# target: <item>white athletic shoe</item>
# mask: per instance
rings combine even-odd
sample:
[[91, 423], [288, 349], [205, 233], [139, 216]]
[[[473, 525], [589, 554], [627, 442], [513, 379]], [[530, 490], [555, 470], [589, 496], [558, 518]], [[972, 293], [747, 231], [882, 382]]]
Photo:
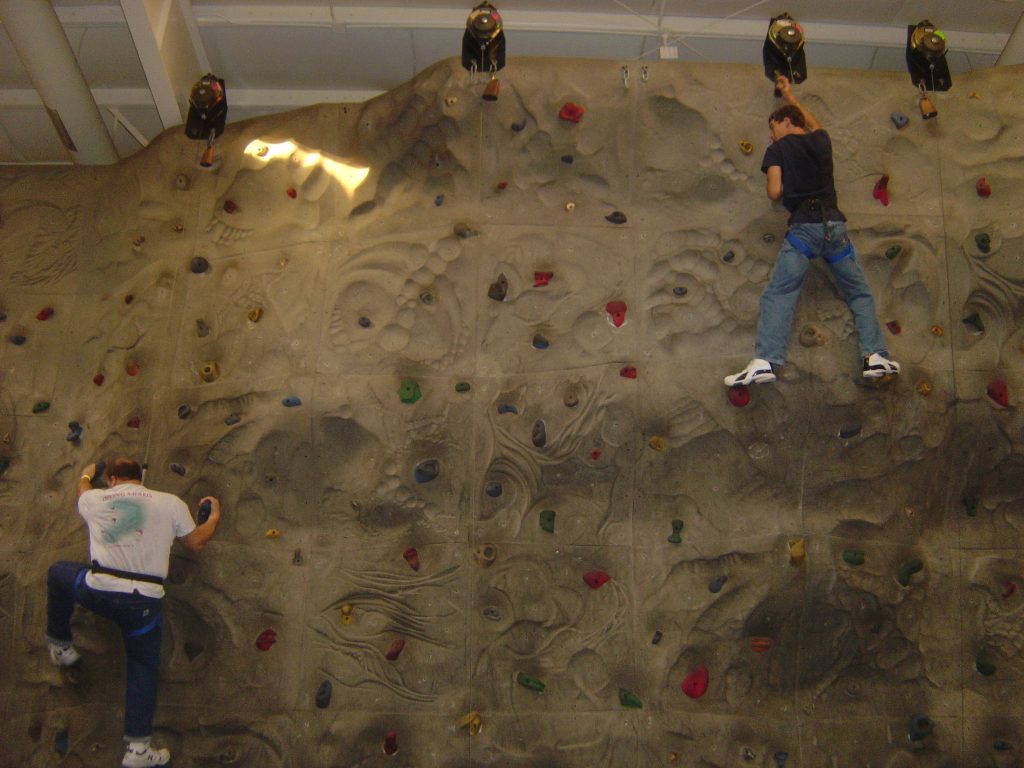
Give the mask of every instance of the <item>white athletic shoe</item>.
[[50, 659], [55, 666], [69, 667], [76, 663], [80, 658], [80, 654], [71, 643], [62, 644], [50, 642], [48, 644]]
[[170, 752], [166, 749], [157, 749], [146, 743], [131, 742], [128, 747], [121, 764], [123, 768], [144, 768], [152, 766], [164, 766], [170, 764]]
[[901, 368], [899, 363], [888, 359], [877, 353], [871, 355], [864, 359], [863, 373], [863, 377], [867, 379], [880, 378], [889, 375], [899, 375]]
[[754, 383], [770, 383], [776, 381], [776, 376], [769, 361], [755, 358], [741, 372], [727, 376], [723, 380], [726, 387], [745, 386]]

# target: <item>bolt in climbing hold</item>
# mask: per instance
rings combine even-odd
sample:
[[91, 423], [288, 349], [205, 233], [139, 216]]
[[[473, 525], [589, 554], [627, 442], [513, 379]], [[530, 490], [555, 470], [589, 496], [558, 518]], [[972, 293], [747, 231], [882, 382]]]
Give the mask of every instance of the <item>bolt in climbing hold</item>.
[[619, 701], [621, 706], [632, 709], [642, 709], [643, 706], [641, 700], [636, 695], [624, 688], [619, 688]]
[[889, 115], [891, 120], [897, 129], [902, 129], [908, 124], [909, 118], [896, 110]]
[[555, 518], [556, 514], [554, 510], [542, 510], [539, 514], [539, 525], [541, 529], [549, 533], [554, 533], [555, 525]]
[[533, 426], [531, 438], [533, 445], [538, 448], [541, 448], [545, 446], [547, 441], [545, 424], [543, 420], [537, 419]]
[[844, 562], [849, 565], [855, 567], [862, 565], [865, 561], [865, 556], [863, 551], [858, 549], [847, 549], [842, 552], [841, 556]]
[[297, 396], [291, 395], [292, 396], [287, 396], [281, 400], [283, 406], [291, 408], [300, 406], [302, 403], [301, 399]]
[[936, 325], [931, 326], [930, 331], [934, 336], [938, 337], [942, 337], [944, 334], [944, 330], [942, 326]]
[[789, 560], [791, 566], [797, 567], [803, 564], [806, 556], [805, 540], [802, 538], [788, 540]]
[[990, 197], [992, 192], [990, 185], [986, 181], [985, 177], [980, 177], [977, 181], [975, 185], [976, 192], [979, 197], [986, 198]]
[[620, 377], [631, 379], [637, 379], [637, 371], [636, 367], [632, 366], [625, 366], [620, 369], [619, 373]]
[[202, 381], [209, 383], [219, 379], [220, 372], [218, 363], [214, 361], [207, 361], [200, 367], [199, 375]]
[[891, 245], [886, 249], [885, 254], [886, 259], [890, 260], [894, 260], [901, 254], [902, 250], [902, 246], [898, 245]]
[[54, 310], [51, 306], [47, 306], [40, 310], [37, 314], [36, 319], [40, 321], [45, 321], [51, 318], [54, 314]]
[[19, 334], [14, 334], [9, 337], [9, 342], [16, 346], [20, 346], [24, 344], [27, 340], [26, 336]]
[[470, 735], [478, 735], [482, 729], [482, 720], [479, 712], [473, 710], [464, 715], [458, 722], [458, 726], [467, 730]]
[[178, 407], [177, 412], [178, 418], [184, 420], [188, 418], [191, 414], [192, 410], [189, 404], [182, 404]]
[[385, 659], [391, 661], [397, 660], [405, 645], [405, 640], [401, 638], [396, 638], [391, 644], [388, 650], [385, 654]]
[[409, 379], [405, 379], [399, 384], [398, 393], [401, 403], [410, 404], [416, 403], [421, 398], [422, 394], [419, 386], [416, 381]]
[[485, 485], [484, 491], [489, 497], [494, 498], [500, 497], [503, 491], [502, 484], [496, 481], [488, 481]]
[[991, 236], [987, 233], [979, 233], [974, 236], [975, 244], [981, 254], [988, 254], [991, 250]]
[[231, 214], [238, 210], [238, 205], [232, 200], [229, 199], [224, 201], [223, 205], [223, 209], [226, 213]]
[[907, 728], [907, 735], [910, 742], [917, 742], [923, 740], [932, 732], [934, 725], [932, 721], [925, 715], [914, 715], [909, 720]]
[[487, 606], [482, 611], [482, 616], [491, 621], [497, 622], [501, 620], [501, 610], [494, 606]]
[[754, 150], [753, 144], [749, 141], [745, 140], [741, 140], [739, 143], [739, 147], [742, 153], [746, 155], [751, 154]]
[[525, 687], [540, 693], [544, 692], [546, 685], [538, 679], [522, 672], [518, 672], [515, 677], [516, 682]]
[[47, 401], [37, 401], [32, 407], [32, 413], [37, 414], [45, 412], [50, 409], [50, 403]]
[[708, 585], [708, 589], [712, 594], [716, 594], [720, 592], [727, 580], [727, 576], [721, 575], [712, 580]]
[[1009, 407], [1009, 396], [1007, 382], [999, 377], [990, 381], [987, 386], [986, 391], [989, 398], [1000, 406], [1005, 407]]
[[340, 606], [340, 619], [343, 625], [347, 625], [351, 623], [354, 617], [354, 613], [353, 606], [347, 603]]
[[627, 307], [626, 303], [618, 300], [615, 300], [607, 303], [605, 308], [611, 322], [616, 328], [620, 327], [624, 324]]
[[591, 590], [595, 590], [601, 587], [609, 581], [611, 577], [607, 573], [600, 571], [593, 571], [583, 574], [583, 580]]
[[141, 424], [141, 417], [135, 415], [128, 418], [126, 425], [129, 428], [136, 429], [140, 428]]
[[414, 481], [418, 484], [422, 484], [430, 482], [438, 477], [440, 470], [440, 464], [438, 460], [434, 459], [429, 459], [419, 463], [414, 467], [413, 474]]
[[269, 528], [265, 533], [265, 538], [270, 539], [275, 539], [280, 538], [281, 534], [279, 530], [274, 528]]
[[263, 314], [263, 309], [260, 307], [254, 307], [248, 311], [247, 316], [248, 320], [253, 323], [257, 323], [262, 318]]
[[671, 524], [672, 532], [667, 539], [668, 542], [675, 544], [681, 543], [681, 535], [684, 525], [683, 519], [672, 519]]
[[77, 443], [81, 436], [84, 428], [76, 421], [72, 421], [68, 423], [69, 431], [66, 436], [67, 442]]
[[889, 332], [894, 335], [899, 335], [902, 329], [899, 321], [896, 320], [886, 322], [886, 327]]
[[93, 383], [97, 386], [102, 386], [105, 380], [105, 376], [101, 373], [97, 373], [93, 378]]
[[904, 587], [909, 587], [911, 577], [915, 574], [923, 570], [923, 562], [918, 559], [903, 562], [899, 567], [897, 573], [897, 582]]
[[750, 637], [749, 644], [752, 651], [758, 653], [762, 653], [766, 652], [772, 648], [774, 644], [772, 638], [763, 636]]
[[241, 419], [239, 414], [233, 413], [224, 418], [224, 425], [231, 426], [239, 423]]
[[209, 262], [206, 258], [199, 256], [191, 258], [189, 267], [191, 272], [195, 274], [201, 274], [206, 272], [210, 266]]
[[649, 447], [656, 452], [665, 452], [667, 445], [665, 438], [658, 436], [652, 436], [648, 442]]
[[326, 709], [330, 704], [333, 688], [332, 683], [328, 680], [324, 679], [320, 684], [315, 695], [315, 704], [317, 708]]
[[408, 547], [403, 553], [403, 557], [411, 568], [415, 571], [418, 571], [420, 567], [420, 562], [417, 550], [412, 547]]
[[485, 568], [490, 566], [495, 560], [497, 552], [496, 546], [492, 544], [482, 544], [474, 551], [473, 556], [474, 561], [479, 565]]
[[559, 118], [565, 121], [573, 123], [579, 123], [585, 111], [582, 106], [570, 102], [566, 102], [559, 111]]
[[300, 547], [299, 549], [295, 549], [293, 553], [292, 564], [298, 566], [302, 565], [304, 562]]
[[534, 271], [534, 280], [533, 287], [540, 287], [547, 286], [553, 276], [553, 272], [547, 271]]
[[171, 463], [169, 467], [171, 471], [180, 476], [185, 476], [186, 472], [186, 468], [182, 464], [178, 463]]
[[727, 397], [730, 403], [737, 408], [741, 408], [747, 406], [750, 402], [750, 391], [748, 387], [743, 385], [739, 385], [727, 388]]
[[384, 753], [388, 755], [395, 755], [398, 751], [397, 731], [391, 730], [385, 734], [382, 748]]
[[884, 206], [888, 206], [889, 202], [888, 189], [889, 176], [887, 174], [883, 174], [874, 186], [872, 196]]
[[535, 349], [539, 350], [543, 350], [547, 349], [550, 345], [549, 341], [544, 335], [540, 334], [536, 334], [532, 340], [532, 345]]
[[962, 319], [962, 323], [966, 331], [973, 335], [982, 335], [985, 331], [985, 326], [978, 312], [974, 312]]
[[627, 221], [625, 214], [617, 210], [605, 216], [605, 219], [611, 223], [618, 225], [625, 224]]
[[500, 273], [495, 281], [491, 283], [488, 289], [488, 297], [496, 301], [501, 302], [505, 300], [509, 287], [507, 278], [504, 273]]
[[707, 689], [709, 680], [709, 672], [706, 666], [698, 664], [692, 671], [685, 676], [681, 684], [681, 689], [688, 698], [697, 699], [704, 695]]

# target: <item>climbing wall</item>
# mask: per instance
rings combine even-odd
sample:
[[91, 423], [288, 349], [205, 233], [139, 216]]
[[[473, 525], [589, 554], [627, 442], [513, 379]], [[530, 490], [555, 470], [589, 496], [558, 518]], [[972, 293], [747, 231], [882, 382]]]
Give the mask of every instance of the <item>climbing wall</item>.
[[3, 766], [115, 765], [120, 753], [123, 651], [113, 627], [81, 611], [73, 622], [85, 672], [71, 680], [50, 665], [45, 648], [45, 572], [51, 560], [87, 558], [72, 492], [83, 465], [122, 454], [147, 462], [146, 484], [196, 502], [213, 493], [225, 510], [215, 539], [199, 557], [177, 549], [171, 559], [157, 739], [189, 766], [869, 766], [1020, 766], [1024, 660], [1024, 424], [1018, 404], [1024, 380], [1024, 112], [1016, 67], [972, 73], [934, 99], [940, 116], [924, 122], [904, 74], [815, 71], [797, 93], [833, 136], [839, 198], [901, 376], [876, 388], [863, 385], [853, 321], [824, 270], [809, 271], [791, 338], [789, 363], [777, 384], [727, 392], [720, 380], [750, 359], [758, 301], [785, 230], [785, 215], [766, 201], [761, 167], [773, 90], [756, 67], [512, 60], [493, 103], [454, 61], [440, 62], [409, 83], [363, 105], [327, 105], [229, 126], [214, 169], [198, 168], [200, 148], [175, 130], [114, 168], [4, 169], [0, 177], [0, 459], [0, 707]]

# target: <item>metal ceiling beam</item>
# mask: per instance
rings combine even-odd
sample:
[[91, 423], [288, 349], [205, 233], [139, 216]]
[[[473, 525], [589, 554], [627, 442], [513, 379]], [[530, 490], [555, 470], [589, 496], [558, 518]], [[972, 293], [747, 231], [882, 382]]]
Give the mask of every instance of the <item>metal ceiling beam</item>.
[[[243, 109], [293, 109], [320, 103], [359, 103], [380, 95], [383, 91], [375, 90], [287, 89], [257, 89], [231, 88], [231, 106]], [[125, 108], [155, 108], [151, 92], [144, 88], [94, 88], [91, 92], [96, 104], [102, 107]], [[0, 108], [41, 108], [43, 104], [37, 92], [31, 89], [0, 89]]]
[[201, 62], [206, 62], [205, 52], [197, 55], [196, 42], [191, 34], [188, 16], [191, 12], [191, 4], [170, 0], [121, 0], [122, 9], [162, 123], [165, 129], [181, 124], [186, 110], [191, 86], [204, 72]]

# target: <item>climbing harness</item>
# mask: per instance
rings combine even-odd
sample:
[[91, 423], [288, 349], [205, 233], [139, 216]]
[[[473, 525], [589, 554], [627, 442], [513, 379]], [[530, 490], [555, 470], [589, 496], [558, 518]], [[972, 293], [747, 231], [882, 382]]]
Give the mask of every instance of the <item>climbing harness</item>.
[[[808, 259], [813, 259], [817, 254], [805, 243], [798, 238], [791, 232], [787, 232], [785, 239], [791, 246]], [[833, 264], [853, 254], [853, 249], [852, 244], [847, 243], [845, 247], [840, 251], [829, 256], [823, 256], [826, 263]]]
[[164, 583], [164, 578], [148, 574], [140, 574], [106, 567], [101, 565], [95, 560], [93, 560], [90, 569], [92, 573], [110, 575], [129, 580], [146, 582], [161, 585]]

